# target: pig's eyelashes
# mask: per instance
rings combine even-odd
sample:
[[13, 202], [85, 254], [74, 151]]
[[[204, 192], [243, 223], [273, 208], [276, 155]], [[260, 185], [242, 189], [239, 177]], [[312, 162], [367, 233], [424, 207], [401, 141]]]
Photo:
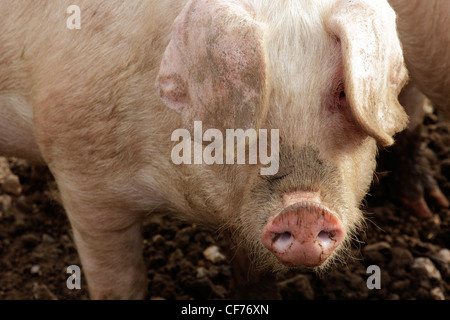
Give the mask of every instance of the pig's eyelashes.
[[279, 174], [281, 175], [277, 175], [269, 176], [271, 175], [265, 176], [263, 177], [268, 181], [273, 182], [271, 183], [276, 182], [278, 182], [282, 180], [290, 174]]

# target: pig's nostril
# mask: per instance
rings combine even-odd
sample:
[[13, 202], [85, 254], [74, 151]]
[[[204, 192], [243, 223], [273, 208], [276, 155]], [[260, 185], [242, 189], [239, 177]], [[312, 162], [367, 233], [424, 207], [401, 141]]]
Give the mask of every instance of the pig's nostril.
[[334, 240], [334, 232], [327, 231], [321, 230], [323, 231], [320, 231], [317, 237], [317, 238], [321, 243], [325, 244], [329, 243], [329, 242]]
[[281, 233], [277, 233], [274, 235], [273, 242], [275, 242], [280, 241], [278, 242], [284, 243], [290, 241], [292, 237], [292, 234], [289, 232], [285, 232]]
[[292, 234], [289, 232], [285, 232], [279, 235], [279, 237], [280, 241], [285, 242], [290, 241], [292, 237]]
[[281, 252], [283, 252], [287, 250], [292, 243], [293, 237], [291, 233], [286, 231], [287, 232], [279, 233], [275, 233], [273, 237], [272, 244], [276, 251]]

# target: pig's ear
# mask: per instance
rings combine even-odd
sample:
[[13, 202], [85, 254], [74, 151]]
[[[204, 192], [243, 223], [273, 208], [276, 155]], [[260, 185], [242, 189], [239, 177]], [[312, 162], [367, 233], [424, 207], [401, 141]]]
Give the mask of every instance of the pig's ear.
[[397, 34], [395, 13], [386, 1], [360, 0], [353, 1], [341, 0], [335, 5], [328, 21], [328, 28], [341, 42], [345, 92], [348, 104], [356, 122], [383, 147], [393, 144], [393, 135], [407, 127], [408, 118], [403, 108], [398, 101], [398, 94], [407, 81], [407, 72], [404, 65], [402, 49]]
[[190, 0], [174, 22], [171, 40], [164, 54], [156, 84], [163, 102], [170, 108], [181, 114], [185, 128], [193, 129], [194, 121], [203, 121], [203, 129], [214, 128], [221, 130], [228, 128], [258, 128], [265, 119], [268, 106], [268, 74], [264, 41], [264, 26], [256, 21], [248, 10], [237, 0], [218, 0], [214, 1]]

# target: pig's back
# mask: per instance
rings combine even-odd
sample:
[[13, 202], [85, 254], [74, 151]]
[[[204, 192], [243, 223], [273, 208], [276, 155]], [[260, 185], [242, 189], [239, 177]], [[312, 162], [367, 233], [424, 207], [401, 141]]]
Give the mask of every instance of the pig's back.
[[1, 1], [0, 6], [0, 19], [2, 23], [0, 30], [0, 151], [2, 155], [22, 157], [40, 161], [41, 159], [39, 150], [34, 138], [33, 129], [33, 114], [30, 101], [32, 88], [32, 83], [30, 71], [30, 63], [27, 45], [30, 39], [33, 21], [33, 9], [38, 2], [12, 1]]
[[[73, 3], [69, 1], [1, 1], [0, 6], [0, 18], [2, 22], [0, 33], [0, 130], [2, 134], [0, 141], [0, 153], [34, 159], [40, 159], [40, 153], [36, 143], [36, 138], [45, 154], [68, 146], [78, 135], [70, 136], [70, 132], [79, 133], [79, 127], [85, 127], [84, 134], [98, 136], [103, 133], [97, 127], [102, 126], [111, 137], [108, 142], [112, 143], [118, 137], [111, 150], [120, 145], [130, 145], [121, 141], [129, 132], [124, 127], [140, 127], [143, 121], [148, 120], [147, 130], [141, 131], [140, 138], [145, 139], [159, 131], [157, 113], [165, 117], [166, 109], [161, 106], [154, 84], [163, 52], [169, 40], [171, 24], [186, 1], [109, 1], [105, 2], [77, 1], [81, 14], [81, 29], [68, 29], [66, 22], [71, 15], [65, 11]], [[105, 139], [98, 138], [99, 142], [105, 143]]]
[[398, 26], [400, 37], [404, 50], [406, 63], [412, 77], [418, 84], [420, 88], [436, 105], [442, 107], [450, 116], [450, 35], [449, 31], [450, 23], [450, 1], [434, 0], [427, 1], [415, 0], [388, 0], [398, 14]]

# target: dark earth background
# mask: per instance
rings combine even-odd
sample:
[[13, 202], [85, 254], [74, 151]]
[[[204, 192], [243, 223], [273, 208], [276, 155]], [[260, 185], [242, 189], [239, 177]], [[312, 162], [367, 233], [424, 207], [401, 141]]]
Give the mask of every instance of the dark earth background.
[[[387, 178], [375, 179], [370, 195], [366, 197], [364, 205], [367, 221], [367, 228], [361, 232], [353, 247], [352, 257], [320, 277], [311, 272], [292, 271], [278, 275], [278, 285], [283, 299], [374, 299], [378, 300], [423, 299], [446, 300], [450, 298], [450, 210], [440, 208], [430, 203], [434, 217], [427, 219], [418, 219], [401, 207], [388, 191]], [[70, 226], [62, 208], [58, 203], [56, 188], [49, 171], [45, 168], [32, 166], [24, 160], [0, 158], [0, 300], [11, 299], [88, 299], [87, 287], [82, 274], [81, 290], [69, 290], [66, 286], [67, 275], [66, 270], [69, 265], [81, 265], [72, 239]], [[149, 289], [149, 299], [230, 299], [230, 263], [223, 255], [226, 251], [224, 240], [215, 234], [194, 225], [161, 215], [148, 217], [144, 227], [144, 255], [148, 267]], [[450, 122], [443, 120], [436, 112], [426, 117], [423, 144], [435, 178], [445, 195], [450, 196]], [[366, 282], [372, 273], [366, 273], [369, 265], [378, 265], [381, 271], [381, 289], [368, 289]]]

